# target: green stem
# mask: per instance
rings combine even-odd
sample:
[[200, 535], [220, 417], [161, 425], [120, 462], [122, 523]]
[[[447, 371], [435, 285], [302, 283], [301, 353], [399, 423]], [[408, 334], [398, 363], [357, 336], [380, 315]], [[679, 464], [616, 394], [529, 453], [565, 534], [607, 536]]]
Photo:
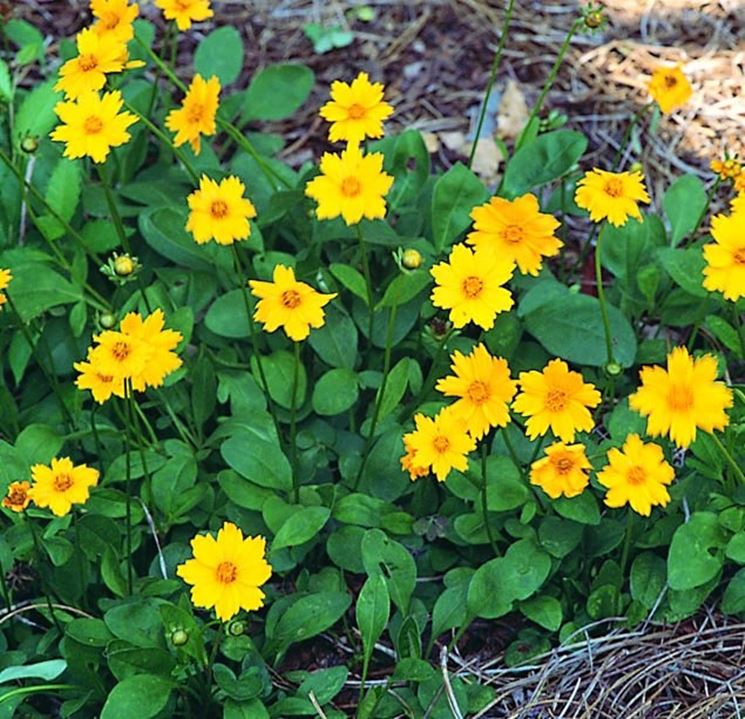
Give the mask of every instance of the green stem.
[[281, 190], [283, 186], [289, 188], [290, 184], [267, 164], [264, 159], [253, 146], [252, 144], [238, 128], [223, 118], [217, 117], [218, 126], [226, 132], [236, 143], [239, 146], [251, 156], [257, 164], [262, 172], [273, 187], [274, 190]]
[[700, 213], [695, 226], [693, 230], [689, 233], [689, 237], [694, 239], [704, 219], [714, 197], [721, 183], [721, 179], [718, 175], [707, 193], [705, 206]]
[[132, 555], [132, 511], [131, 488], [131, 454], [133, 450], [131, 419], [131, 404], [129, 400], [132, 390], [131, 381], [125, 378], [125, 405], [124, 410], [126, 439], [127, 449], [125, 457], [125, 471], [126, 475], [125, 488], [125, 503], [126, 549], [128, 567], [127, 578], [128, 594], [133, 595], [134, 575], [134, 571]]
[[291, 396], [290, 421], [290, 450], [292, 471], [293, 491], [293, 502], [299, 503], [299, 474], [296, 435], [297, 425], [297, 394], [300, 364], [300, 342], [294, 340], [294, 360]]
[[455, 331], [452, 327], [443, 336], [435, 351], [433, 358], [426, 377], [422, 383], [422, 387], [416, 398], [407, 404], [399, 415], [400, 421], [404, 421], [409, 418], [413, 410], [417, 408], [421, 403], [433, 389], [436, 383], [439, 370], [439, 362], [443, 351], [446, 346], [448, 341]]
[[69, 684], [45, 684], [43, 685], [37, 685], [15, 688], [0, 695], [0, 704], [14, 698], [33, 694], [53, 692], [64, 690], [80, 689], [78, 686]]
[[618, 166], [625, 152], [627, 146], [631, 139], [633, 130], [639, 121], [654, 104], [653, 101], [644, 105], [636, 112], [627, 126], [620, 144], [615, 154], [611, 167], [611, 171], [617, 171]]
[[[156, 390], [162, 406], [165, 407], [167, 413], [180, 437], [186, 444], [190, 444], [197, 449], [200, 445], [173, 409], [167, 397], [163, 392]], [[156, 444], [158, 444], [157, 437], [156, 438]]]
[[508, 428], [506, 425], [502, 430], [501, 435], [510, 456], [513, 462], [518, 469], [522, 474], [521, 466], [521, 462], [520, 462], [511, 440], [509, 437]]
[[727, 449], [713, 430], [710, 435], [721, 453], [728, 463], [741, 484], [745, 486], [745, 474], [729, 451]]
[[489, 541], [493, 550], [495, 557], [500, 555], [492, 529], [489, 523], [488, 513], [487, 472], [488, 447], [485, 436], [481, 443], [481, 467], [482, 471], [481, 498], [483, 521]]
[[514, 0], [509, 0], [501, 30], [499, 42], [493, 60], [483, 102], [481, 107], [474, 139], [468, 161], [468, 167], [471, 168], [479, 141], [480, 141], [482, 128], [487, 110], [488, 103], [501, 61], [503, 51], [508, 35], [509, 28], [514, 6]]
[[631, 545], [631, 543], [635, 514], [630, 506], [627, 510], [627, 519], [623, 546], [622, 551], [620, 567], [622, 576], [624, 575], [627, 566]]
[[64, 632], [56, 616], [44, 576], [42, 567], [43, 559], [40, 543], [36, 528], [33, 520], [29, 520], [28, 524], [31, 531], [36, 559], [39, 565], [38, 569], [41, 586], [51, 618], [58, 632], [63, 636]]
[[364, 278], [365, 276], [368, 310], [368, 343], [372, 347], [373, 322], [374, 308], [374, 297], [367, 247], [359, 223], [355, 225], [359, 243]]
[[601, 241], [602, 243], [604, 225], [599, 232], [595, 249], [595, 270], [598, 298], [600, 305], [601, 315], [604, 329], [607, 357], [607, 366], [615, 363], [612, 344], [612, 336], [602, 277], [601, 252]]
[[741, 350], [742, 359], [745, 359], [745, 327], [743, 327], [742, 318], [734, 303], [732, 305], [732, 310], [735, 329], [737, 333]]

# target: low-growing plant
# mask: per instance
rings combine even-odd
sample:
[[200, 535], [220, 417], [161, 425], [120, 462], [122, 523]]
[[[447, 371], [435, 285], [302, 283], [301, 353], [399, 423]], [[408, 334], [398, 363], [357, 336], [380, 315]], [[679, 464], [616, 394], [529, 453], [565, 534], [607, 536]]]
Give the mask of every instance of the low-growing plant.
[[[165, 717], [416, 717], [487, 716], [494, 693], [467, 664], [449, 670], [448, 650], [486, 645], [499, 617], [510, 666], [607, 629], [612, 621], [678, 622], [709, 601], [734, 614], [745, 611], [744, 399], [745, 171], [737, 157], [714, 160], [709, 188], [692, 173], [675, 179], [651, 210], [643, 166], [620, 167], [623, 151], [593, 167], [586, 164], [587, 137], [542, 121], [543, 104], [573, 34], [603, 24], [602, 8], [589, 5], [574, 24], [495, 188], [487, 188], [466, 164], [435, 168], [420, 133], [383, 134], [393, 108], [365, 72], [333, 83], [319, 116], [329, 124], [329, 148], [318, 161], [291, 168], [278, 158], [285, 141], [265, 123], [290, 118], [308, 99], [315, 75], [302, 64], [267, 65], [242, 88], [243, 40], [229, 25], [206, 32], [189, 67], [172, 65], [180, 32], [213, 16], [208, 0], [155, 0], [170, 28], [155, 50], [155, 29], [128, 0], [91, 0], [92, 25], [60, 45], [61, 67], [51, 70], [39, 32], [19, 19], [2, 25], [7, 48], [0, 64], [0, 306], [0, 477], [5, 497], [0, 537], [0, 710], [3, 715], [130, 718]], [[629, 120], [633, 127], [693, 101], [683, 68], [661, 67], [648, 84], [653, 100]], [[495, 82], [514, 3], [510, 0], [486, 95]], [[567, 217], [585, 228], [578, 252], [568, 246]], [[706, 221], [710, 206], [731, 192], [731, 210]], [[22, 81], [33, 64], [43, 77], [31, 84]]]

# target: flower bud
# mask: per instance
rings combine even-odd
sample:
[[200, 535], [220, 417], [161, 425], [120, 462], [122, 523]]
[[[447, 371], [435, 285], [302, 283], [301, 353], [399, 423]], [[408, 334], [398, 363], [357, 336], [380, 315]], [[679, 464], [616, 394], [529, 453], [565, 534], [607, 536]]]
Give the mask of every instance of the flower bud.
[[114, 262], [114, 272], [120, 277], [126, 277], [132, 274], [136, 268], [136, 262], [128, 255], [126, 254], [115, 257]]
[[34, 154], [38, 148], [39, 144], [38, 138], [34, 136], [28, 135], [22, 139], [20, 146], [21, 146], [22, 151], [28, 154]]
[[421, 254], [418, 250], [411, 248], [404, 251], [402, 258], [402, 263], [405, 268], [411, 270], [417, 269], [421, 266], [423, 259]]
[[585, 25], [590, 29], [597, 29], [602, 25], [604, 21], [604, 17], [602, 11], [598, 9], [587, 13], [584, 18]]
[[623, 370], [622, 366], [616, 362], [610, 362], [604, 367], [608, 375], [613, 377], [617, 376], [621, 374]]
[[228, 633], [232, 636], [242, 636], [245, 632], [245, 623], [241, 620], [234, 620], [229, 623], [228, 629]]
[[183, 646], [188, 642], [189, 638], [188, 634], [183, 628], [179, 628], [174, 630], [171, 634], [171, 641], [174, 646]]
[[116, 323], [116, 317], [114, 314], [106, 312], [101, 314], [98, 319], [100, 325], [104, 330], [111, 329]]
[[641, 172], [643, 171], [643, 167], [641, 163], [637, 161], [637, 162], [632, 163], [629, 168], [630, 173], [631, 172]]

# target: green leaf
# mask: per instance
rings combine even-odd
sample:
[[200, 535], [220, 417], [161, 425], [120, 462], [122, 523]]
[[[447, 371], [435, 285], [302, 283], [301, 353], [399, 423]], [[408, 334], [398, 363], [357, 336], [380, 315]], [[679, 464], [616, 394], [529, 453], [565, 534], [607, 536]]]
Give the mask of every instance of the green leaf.
[[220, 336], [236, 339], [242, 339], [250, 336], [250, 328], [243, 290], [236, 289], [220, 295], [212, 304], [205, 315], [204, 321], [207, 329]]
[[549, 631], [557, 631], [561, 625], [563, 617], [561, 603], [556, 598], [549, 596], [539, 596], [526, 600], [520, 604], [520, 611], [529, 619]]
[[487, 506], [489, 511], [507, 511], [521, 506], [529, 499], [531, 494], [528, 487], [521, 477], [518, 469], [508, 457], [490, 456], [487, 459]]
[[57, 455], [63, 444], [63, 439], [51, 426], [40, 424], [30, 424], [22, 430], [16, 439], [15, 447], [23, 456], [29, 466], [38, 463], [47, 464]]
[[0, 671], [0, 684], [2, 684], [23, 679], [38, 679], [46, 681], [50, 681], [55, 679], [63, 673], [67, 667], [67, 662], [62, 659], [54, 659], [21, 666], [14, 666], [8, 667]]
[[704, 321], [705, 327], [723, 344], [739, 358], [743, 359], [743, 350], [738, 330], [724, 319], [716, 315], [707, 315]]
[[194, 66], [196, 71], [206, 79], [216, 74], [223, 87], [237, 81], [243, 66], [244, 54], [244, 48], [240, 33], [236, 28], [228, 25], [218, 28], [207, 35], [199, 44], [194, 55]]
[[461, 626], [466, 620], [466, 598], [469, 584], [465, 583], [452, 587], [446, 588], [438, 597], [433, 608], [432, 619], [432, 637], [436, 638], [451, 629]]
[[434, 246], [438, 253], [449, 247], [463, 231], [469, 227], [472, 221], [470, 215], [473, 208], [486, 200], [487, 194], [483, 184], [472, 171], [460, 162], [453, 166], [435, 182], [432, 195], [431, 216]]
[[347, 313], [339, 309], [334, 303], [326, 307], [326, 321], [322, 328], [312, 331], [307, 341], [319, 357], [329, 366], [339, 368], [354, 369], [357, 358], [358, 340], [358, 332], [356, 326]]
[[706, 297], [710, 294], [703, 286], [703, 270], [705, 263], [701, 248], [676, 249], [672, 248], [660, 248], [658, 252], [658, 257], [665, 269], [677, 284], [687, 292], [695, 297]]
[[289, 491], [292, 487], [292, 470], [289, 462], [279, 446], [274, 442], [264, 440], [254, 434], [246, 432], [240, 432], [233, 435], [224, 442], [220, 448], [221, 455], [228, 465], [245, 478], [262, 487], [284, 491]]
[[598, 507], [597, 500], [591, 492], [585, 491], [580, 495], [572, 498], [560, 497], [559, 499], [552, 501], [552, 505], [559, 515], [578, 523], [592, 525], [598, 525], [600, 522], [600, 511]]
[[202, 427], [210, 418], [216, 407], [217, 380], [213, 364], [205, 355], [197, 360], [192, 369], [191, 404], [194, 420], [198, 427]]
[[539, 527], [538, 537], [541, 546], [554, 557], [562, 558], [568, 555], [577, 548], [582, 539], [583, 529], [581, 524], [552, 516], [544, 517]]
[[488, 619], [494, 619], [502, 616], [510, 612], [512, 608], [513, 598], [503, 590], [507, 569], [505, 559], [500, 557], [489, 561], [481, 565], [474, 574], [468, 587], [467, 600], [467, 608], [470, 615]]
[[703, 183], [696, 175], [688, 174], [677, 178], [668, 188], [663, 199], [663, 207], [671, 225], [671, 240], [673, 246], [677, 245], [683, 238], [695, 229], [701, 216], [707, 205], [707, 194]]
[[380, 421], [396, 408], [404, 395], [409, 382], [409, 370], [410, 358], [404, 357], [390, 370], [384, 393], [380, 400], [379, 419]]
[[302, 545], [318, 534], [329, 519], [330, 511], [327, 507], [316, 506], [303, 508], [293, 512], [282, 525], [276, 534], [272, 544], [272, 551], [286, 547]]
[[728, 543], [725, 551], [726, 557], [740, 564], [745, 564], [745, 532], [739, 532], [732, 536]]
[[[48, 184], [45, 199], [49, 206], [59, 214], [65, 221], [69, 222], [75, 213], [80, 197], [81, 189], [80, 164], [62, 157], [56, 165], [53, 171]], [[45, 235], [52, 240], [62, 237], [65, 232], [63, 225], [54, 217], [50, 214], [42, 216]]]
[[722, 611], [729, 614], [737, 614], [745, 612], [745, 569], [740, 569], [732, 578], [729, 582], [723, 596], [721, 607]]
[[167, 705], [171, 692], [174, 687], [172, 682], [157, 676], [146, 674], [139, 674], [128, 677], [116, 685], [108, 696], [101, 713], [100, 719], [149, 719], [159, 714]]
[[517, 600], [522, 600], [526, 599], [540, 588], [547, 577], [551, 567], [551, 561], [549, 555], [538, 547], [535, 541], [530, 539], [521, 539], [511, 545], [504, 556], [505, 566], [502, 591]]
[[568, 130], [558, 130], [540, 135], [533, 141], [522, 146], [510, 159], [505, 170], [500, 194], [508, 198], [514, 198], [527, 192], [538, 185], [543, 185], [568, 173], [578, 161], [587, 148], [587, 138], [581, 133]]
[[416, 585], [416, 565], [411, 555], [403, 545], [391, 539], [384, 533], [377, 529], [370, 529], [364, 536], [362, 542], [362, 557], [366, 572], [371, 576], [376, 575], [382, 575], [386, 579], [391, 599], [404, 615], [408, 610], [410, 599]]
[[53, 87], [56, 82], [56, 78], [38, 85], [25, 96], [16, 114], [13, 128], [15, 137], [18, 142], [27, 136], [39, 138], [45, 137], [52, 129], [58, 120], [54, 110], [55, 105], [62, 99], [62, 95], [54, 91]]
[[313, 389], [312, 400], [313, 409], [321, 416], [332, 416], [340, 414], [351, 408], [357, 401], [359, 394], [358, 382], [356, 373], [349, 369], [340, 368], [329, 370], [318, 379]]
[[631, 568], [630, 579], [630, 589], [632, 598], [642, 604], [647, 610], [651, 610], [657, 603], [667, 580], [667, 572], [665, 560], [661, 557], [652, 552], [643, 552], [635, 558]]
[[[279, 350], [268, 356], [261, 358], [261, 364], [264, 370], [270, 396], [277, 404], [286, 409], [291, 409], [293, 402], [293, 383], [295, 367], [295, 358], [293, 354], [284, 350]], [[307, 374], [304, 366], [301, 362], [298, 373], [297, 384], [295, 391], [295, 406], [300, 407], [304, 403], [307, 389]], [[257, 359], [253, 354], [250, 361], [253, 375], [257, 382], [262, 387]]]
[[359, 594], [355, 610], [357, 625], [361, 634], [363, 645], [363, 676], [367, 674], [367, 669], [376, 643], [385, 629], [388, 622], [390, 611], [390, 599], [385, 578], [380, 573], [368, 577]]
[[305, 65], [290, 63], [269, 65], [254, 75], [246, 92], [242, 115], [242, 120], [246, 122], [256, 120], [280, 120], [290, 117], [303, 105], [312, 90], [315, 80], [314, 72]]
[[320, 705], [328, 704], [342, 689], [349, 675], [349, 671], [346, 666], [340, 666], [334, 666], [327, 669], [321, 669], [311, 672], [302, 682], [297, 691], [298, 695], [307, 697], [311, 691]]
[[329, 268], [332, 275], [348, 290], [368, 304], [367, 287], [365, 279], [359, 271], [348, 265], [337, 263], [332, 263]]
[[717, 575], [723, 565], [724, 555], [723, 549], [726, 543], [726, 534], [717, 521], [717, 515], [711, 512], [697, 512], [692, 514], [689, 521], [679, 526], [674, 535], [671, 543], [667, 562], [669, 586], [673, 589], [682, 591], [696, 588], [704, 584]]
[[420, 270], [398, 275], [391, 281], [382, 298], [376, 307], [376, 311], [381, 308], [404, 304], [412, 299], [431, 283], [431, 277], [428, 271]]

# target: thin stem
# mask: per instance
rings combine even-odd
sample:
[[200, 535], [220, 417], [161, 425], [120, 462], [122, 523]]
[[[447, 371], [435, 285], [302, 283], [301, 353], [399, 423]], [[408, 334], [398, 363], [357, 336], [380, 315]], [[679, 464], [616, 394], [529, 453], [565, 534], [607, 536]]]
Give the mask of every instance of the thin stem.
[[622, 551], [620, 567], [622, 576], [624, 575], [628, 561], [631, 544], [635, 514], [630, 506], [627, 511], [627, 518], [624, 541]]
[[743, 325], [742, 318], [734, 303], [732, 305], [732, 310], [734, 322], [734, 326], [738, 336], [742, 358], [745, 359], [745, 328]]
[[36, 528], [33, 520], [29, 520], [28, 524], [30, 528], [34, 547], [34, 551], [39, 567], [39, 577], [43, 594], [53, 622], [61, 636], [65, 634], [54, 611], [53, 605], [48, 591], [46, 582], [44, 578], [42, 567], [43, 559], [40, 543]]
[[511, 440], [509, 437], [508, 428], [505, 426], [502, 430], [501, 435], [505, 445], [512, 460], [516, 467], [520, 470], [521, 468], [521, 464], [518, 457]]
[[265, 161], [252, 144], [238, 128], [228, 121], [218, 116], [217, 120], [218, 126], [222, 129], [245, 151], [254, 159], [262, 172], [272, 185], [274, 190], [281, 190], [283, 185], [287, 189], [291, 185], [270, 166]]
[[721, 183], [721, 179], [718, 175], [707, 193], [705, 206], [700, 213], [695, 226], [689, 234], [690, 238], [695, 238], [695, 237], [704, 219], [714, 197]]
[[131, 405], [129, 400], [132, 390], [131, 381], [125, 378], [125, 426], [127, 445], [127, 450], [125, 456], [125, 464], [126, 480], [125, 484], [126, 504], [125, 510], [126, 536], [126, 549], [128, 566], [127, 579], [128, 592], [131, 596], [133, 592], [134, 576], [134, 572], [132, 554], [132, 512], [131, 489], [131, 458], [132, 446]]
[[489, 523], [488, 514], [487, 471], [488, 448], [486, 438], [483, 438], [481, 445], [481, 468], [482, 472], [481, 499], [483, 520], [487, 535], [495, 556], [500, 556], [492, 529]]
[[468, 161], [468, 167], [471, 168], [479, 141], [480, 141], [482, 128], [487, 110], [488, 103], [501, 61], [503, 51], [508, 35], [509, 28], [514, 6], [514, 0], [509, 0], [501, 30], [499, 42], [493, 60], [483, 102], [481, 107], [474, 139]]
[[297, 447], [296, 437], [297, 421], [297, 393], [299, 376], [300, 360], [300, 341], [293, 342], [294, 348], [294, 360], [291, 396], [290, 421], [290, 450], [292, 471], [293, 493], [293, 502], [299, 503], [299, 477]]
[[743, 485], [745, 485], [745, 474], [736, 461], [718, 437], [715, 432], [711, 431], [710, 435], [721, 453], [734, 472], [739, 481]]
[[604, 329], [607, 357], [607, 364], [610, 365], [615, 363], [612, 344], [612, 337], [608, 312], [603, 284], [601, 258], [601, 245], [604, 227], [599, 231], [595, 249], [595, 270], [598, 298], [600, 305], [601, 315]]
[[631, 139], [634, 127], [636, 126], [639, 121], [654, 104], [653, 102], [649, 102], [638, 109], [627, 126], [620, 144], [615, 154], [611, 167], [611, 171], [616, 171], [625, 152], [627, 146]]
[[373, 323], [374, 307], [374, 297], [367, 248], [359, 223], [354, 227], [356, 227], [360, 250], [364, 277], [366, 282], [368, 313], [368, 341], [370, 346], [372, 346]]

